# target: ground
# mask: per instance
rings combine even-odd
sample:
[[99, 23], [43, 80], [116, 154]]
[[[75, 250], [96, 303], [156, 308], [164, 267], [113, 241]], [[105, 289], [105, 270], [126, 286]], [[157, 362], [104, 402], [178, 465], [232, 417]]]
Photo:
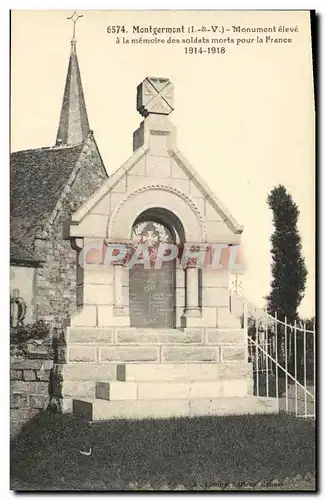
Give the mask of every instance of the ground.
[[11, 442], [11, 488], [15, 490], [104, 490], [187, 489], [234, 489], [243, 488], [287, 490], [315, 490], [315, 423], [283, 415], [212, 417], [141, 421], [114, 421], [91, 424], [68, 415], [56, 415], [45, 412], [37, 417], [25, 427], [18, 437]]

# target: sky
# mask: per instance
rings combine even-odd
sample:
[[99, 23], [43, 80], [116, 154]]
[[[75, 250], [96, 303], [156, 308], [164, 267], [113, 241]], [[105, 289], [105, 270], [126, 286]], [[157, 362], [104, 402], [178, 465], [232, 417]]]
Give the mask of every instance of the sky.
[[[136, 109], [136, 86], [147, 76], [169, 77], [174, 85], [175, 110], [169, 117], [177, 128], [177, 146], [244, 229], [241, 243], [247, 267], [242, 278], [246, 297], [260, 308], [265, 304], [264, 298], [270, 290], [271, 273], [270, 238], [272, 231], [272, 214], [266, 202], [267, 195], [275, 185], [283, 184], [291, 194], [300, 209], [299, 226], [308, 273], [306, 294], [300, 308], [302, 317], [314, 316], [315, 260], [314, 113], [313, 84], [309, 13], [301, 11], [217, 11], [83, 11], [76, 30], [77, 50], [89, 120], [108, 173], [112, 173], [132, 155], [132, 134], [142, 120]], [[51, 146], [55, 143], [69, 56], [72, 25], [68, 18], [72, 11], [13, 11], [12, 16], [11, 42], [11, 151]], [[251, 27], [285, 26], [299, 29], [290, 33], [265, 33], [274, 37], [292, 37], [292, 43], [247, 43], [246, 39], [255, 38], [256, 34], [228, 35], [243, 40], [241, 44], [221, 44], [227, 48], [225, 54], [185, 54], [184, 44], [116, 44], [116, 35], [107, 32], [107, 26], [124, 26], [131, 32], [133, 26], [229, 26], [231, 34], [232, 26]], [[166, 40], [170, 36], [158, 35]]]

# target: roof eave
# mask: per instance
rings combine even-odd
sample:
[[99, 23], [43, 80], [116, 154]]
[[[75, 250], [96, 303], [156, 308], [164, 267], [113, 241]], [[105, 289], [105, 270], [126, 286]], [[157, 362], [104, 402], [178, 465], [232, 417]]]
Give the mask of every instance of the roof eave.
[[39, 259], [38, 259], [18, 258], [10, 258], [10, 265], [13, 265], [21, 267], [32, 267], [36, 268], [41, 267], [41, 265], [46, 261]]

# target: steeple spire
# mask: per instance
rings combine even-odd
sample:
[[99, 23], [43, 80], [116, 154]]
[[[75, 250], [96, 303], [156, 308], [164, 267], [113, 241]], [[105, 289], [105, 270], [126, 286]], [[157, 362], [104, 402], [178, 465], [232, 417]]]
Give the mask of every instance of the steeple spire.
[[72, 20], [73, 24], [73, 33], [71, 41], [71, 49], [68, 69], [62, 105], [59, 126], [56, 141], [57, 146], [73, 145], [83, 142], [86, 138], [90, 130], [81, 79], [76, 49], [75, 27], [76, 23], [81, 16], [74, 12], [72, 16], [67, 18]]

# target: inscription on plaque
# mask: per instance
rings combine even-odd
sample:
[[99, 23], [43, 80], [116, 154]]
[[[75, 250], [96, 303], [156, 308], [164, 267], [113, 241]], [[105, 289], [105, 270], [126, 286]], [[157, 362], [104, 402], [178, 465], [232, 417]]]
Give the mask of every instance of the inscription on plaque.
[[[155, 269], [155, 263], [153, 259], [150, 269], [145, 269], [142, 263], [129, 270], [129, 292], [130, 316], [131, 326], [138, 327], [165, 328], [169, 328], [174, 326], [174, 314], [173, 310], [174, 300], [173, 286], [174, 274], [174, 261], [163, 262], [160, 269]], [[133, 229], [132, 238], [136, 244], [146, 243], [149, 247], [149, 251], [159, 245], [159, 243], [168, 243], [172, 242], [172, 236], [169, 230], [164, 226], [155, 222], [149, 221], [137, 224]]]

